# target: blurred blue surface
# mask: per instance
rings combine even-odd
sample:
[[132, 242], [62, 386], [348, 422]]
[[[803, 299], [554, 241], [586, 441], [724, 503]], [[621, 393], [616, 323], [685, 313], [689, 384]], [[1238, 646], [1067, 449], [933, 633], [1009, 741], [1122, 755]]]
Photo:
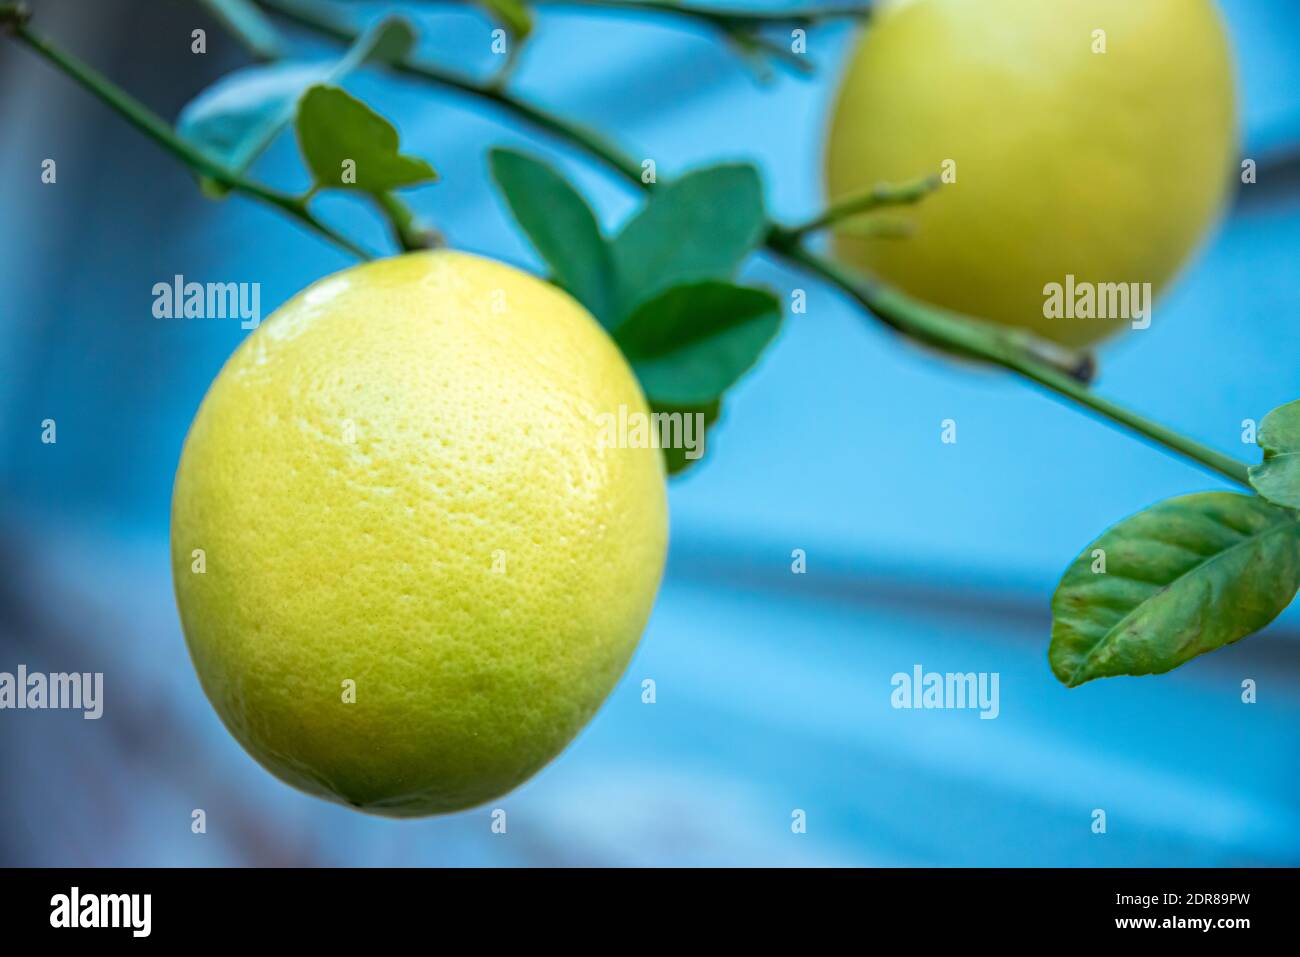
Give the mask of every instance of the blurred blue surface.
[[[1066, 691], [1046, 668], [1047, 604], [1059, 571], [1101, 528], [1159, 499], [1221, 483], [1002, 376], [957, 366], [899, 342], [828, 290], [759, 260], [750, 277], [779, 289], [809, 288], [808, 315], [793, 317], [764, 364], [733, 393], [707, 462], [672, 488], [673, 540], [668, 575], [641, 650], [604, 710], [562, 757], [507, 799], [509, 833], [492, 835], [488, 808], [417, 823], [369, 818], [295, 793], [256, 767], [221, 727], [193, 677], [172, 602], [166, 539], [171, 480], [186, 428], [209, 382], [245, 333], [235, 324], [152, 319], [150, 288], [171, 275], [261, 281], [264, 311], [348, 259], [268, 211], [240, 200], [206, 203], [182, 169], [27, 52], [0, 42], [0, 485], [3, 503], [0, 669], [104, 670], [107, 712], [98, 723], [55, 712], [0, 712], [0, 864], [704, 864], [1195, 865], [1300, 863], [1300, 616], [1294, 608], [1268, 632], [1161, 678], [1119, 679]], [[1290, 0], [1226, 2], [1241, 69], [1245, 146], [1262, 175], [1158, 309], [1155, 327], [1107, 348], [1099, 389], [1241, 458], [1241, 423], [1300, 395], [1300, 174], [1300, 9]], [[818, 206], [820, 133], [850, 30], [828, 25], [810, 33], [819, 76], [759, 86], [704, 35], [660, 22], [547, 10], [518, 75], [519, 90], [559, 112], [612, 132], [632, 154], [654, 156], [665, 175], [722, 156], [758, 160], [777, 216], [805, 216]], [[594, 197], [606, 227], [628, 214], [635, 198], [579, 156], [452, 95], [367, 74], [350, 84], [398, 124], [408, 151], [432, 158], [443, 181], [409, 196], [460, 247], [536, 264], [486, 180], [485, 147], [514, 142], [553, 158]], [[189, 30], [202, 19], [185, 5], [47, 0], [36, 5], [42, 26], [168, 115], [244, 56], [213, 29], [207, 58], [188, 55]], [[899, 711], [889, 707], [890, 676], [920, 663], [928, 670], [1001, 673], [1001, 717], [991, 722], [965, 711]], [[489, 68], [484, 21], [471, 12], [413, 6], [427, 54], [481, 74]], [[379, 247], [383, 231], [368, 210], [325, 200], [324, 215]], [[287, 187], [303, 183], [289, 138], [256, 171]], [[128, 28], [128, 13], [161, 18], [155, 35]], [[39, 162], [58, 158], [58, 186], [38, 185]], [[943, 418], [959, 420], [958, 445], [936, 441]], [[58, 445], [39, 443], [42, 419], [58, 419]], [[808, 574], [790, 575], [791, 549], [807, 550]], [[208, 834], [190, 834], [190, 810], [207, 810]], [[1241, 704], [1240, 682], [1259, 681], [1259, 703]], [[1107, 809], [1108, 834], [1090, 832], [1092, 808]], [[807, 811], [807, 834], [790, 833], [794, 808]], [[657, 704], [640, 703], [645, 677], [657, 682]]]

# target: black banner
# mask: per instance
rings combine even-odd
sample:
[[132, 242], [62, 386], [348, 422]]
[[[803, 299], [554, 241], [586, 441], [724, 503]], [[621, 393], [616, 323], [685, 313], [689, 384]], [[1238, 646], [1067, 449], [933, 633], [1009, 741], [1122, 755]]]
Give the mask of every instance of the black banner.
[[1280, 933], [1293, 924], [1298, 872], [1287, 870], [715, 870], [194, 870], [4, 870], [0, 914], [7, 940], [77, 936], [79, 943], [164, 941], [325, 943], [370, 942], [404, 934], [455, 934], [443, 943], [488, 931], [492, 937], [511, 929], [550, 937], [557, 933], [659, 933], [668, 928], [700, 926], [729, 933], [767, 932], [777, 926], [843, 928], [860, 939], [909, 929], [919, 935], [918, 944], [950, 939], [1042, 941], [1044, 931], [1069, 940], [1105, 935], [1153, 940], [1197, 936], [1227, 943], [1258, 931]]

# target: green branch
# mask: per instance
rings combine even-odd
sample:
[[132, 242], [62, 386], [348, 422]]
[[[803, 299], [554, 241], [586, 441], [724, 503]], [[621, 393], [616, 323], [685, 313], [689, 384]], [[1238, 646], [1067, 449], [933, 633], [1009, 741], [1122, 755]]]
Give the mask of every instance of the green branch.
[[673, 2], [669, 0], [531, 0], [533, 5], [564, 6], [588, 9], [600, 9], [653, 14], [703, 21], [724, 29], [730, 26], [753, 28], [772, 26], [805, 26], [836, 19], [865, 19], [872, 14], [872, 4], [852, 4], [803, 7], [786, 11], [748, 11]]
[[[1090, 360], [1019, 330], [1003, 328], [931, 307], [883, 284], [875, 283], [805, 248], [801, 240], [806, 233], [900, 196], [897, 189], [853, 198], [836, 205], [804, 225], [790, 228], [771, 223], [766, 244], [771, 253], [837, 286], [890, 327], [921, 341], [1006, 368], [1122, 427], [1198, 463], [1233, 482], [1249, 487], [1246, 465], [1093, 393], [1083, 384], [1091, 375]], [[0, 24], [197, 172], [283, 211], [360, 258], [369, 258], [365, 251], [315, 218], [302, 198], [279, 193], [229, 170], [175, 134], [168, 124], [85, 64], [34, 35], [26, 26], [27, 12], [21, 4], [0, 3]], [[637, 186], [648, 189], [640, 174], [640, 165], [605, 142], [601, 136], [533, 107], [497, 86], [477, 82], [408, 58], [392, 65], [394, 70], [492, 103], [530, 124], [582, 149]], [[305, 27], [341, 42], [353, 42], [359, 33], [349, 25], [293, 0], [258, 0], [264, 6]], [[379, 199], [404, 246], [412, 241], [414, 220], [402, 204]], [[910, 187], [918, 199], [924, 191], [921, 182]]]
[[[402, 199], [392, 192], [386, 192], [373, 197], [376, 206], [387, 221], [394, 240], [400, 249], [407, 252], [430, 248], [441, 244], [441, 237], [436, 231], [422, 222]], [[269, 47], [239, 25], [222, 20], [231, 34], [251, 55], [265, 63], [279, 62], [284, 56], [278, 46]], [[329, 74], [329, 82], [336, 83], [365, 60], [353, 46]], [[237, 171], [242, 172], [282, 132], [282, 124], [267, 127], [261, 141], [250, 147], [247, 152], [247, 162]], [[265, 16], [257, 7], [250, 7], [260, 17]], [[199, 0], [206, 3], [210, 0]]]
[[194, 171], [222, 184], [231, 190], [248, 196], [280, 210], [358, 258], [367, 259], [371, 256], [358, 245], [322, 222], [310, 211], [302, 198], [272, 189], [230, 170], [178, 135], [167, 122], [88, 65], [33, 32], [26, 26], [27, 14], [22, 4], [0, 4], [0, 21], [17, 39], [74, 80], [151, 139]]
[[[1246, 465], [1099, 396], [1085, 386], [1094, 372], [1091, 358], [1019, 330], [996, 326], [929, 306], [883, 284], [871, 282], [830, 259], [811, 252], [799, 241], [806, 232], [841, 216], [834, 207], [800, 227], [770, 225], [766, 247], [778, 257], [826, 280], [859, 302], [872, 315], [897, 331], [942, 349], [980, 359], [1009, 370], [1104, 419], [1195, 462], [1230, 481], [1249, 487]], [[591, 131], [533, 107], [503, 89], [460, 77], [440, 68], [408, 58], [392, 65], [394, 71], [491, 103], [523, 121], [578, 148], [642, 190], [651, 187], [641, 179], [641, 165]], [[257, 0], [263, 6], [316, 33], [346, 44], [355, 41], [358, 31], [345, 22], [299, 0]]]
[[864, 20], [873, 12], [870, 4], [806, 7], [785, 11], [746, 11], [661, 0], [531, 0], [534, 6], [547, 5], [637, 15], [650, 15], [683, 20], [715, 30], [735, 47], [739, 54], [753, 65], [761, 79], [769, 75], [764, 58], [770, 58], [804, 74], [814, 71], [810, 59], [793, 51], [787, 41], [778, 42], [763, 35], [761, 31], [797, 27], [809, 27], [817, 23], [838, 19]]
[[[801, 7], [787, 10], [745, 10], [663, 0], [528, 0], [528, 6], [568, 7], [590, 12], [659, 17], [669, 20], [680, 20], [714, 30], [735, 47], [739, 55], [753, 66], [761, 80], [771, 75], [766, 63], [769, 58], [801, 73], [813, 73], [813, 65], [809, 58], [793, 50], [787, 40], [779, 41], [764, 35], [765, 31], [811, 26], [818, 23], [841, 19], [864, 20], [872, 14], [873, 6], [869, 3]], [[483, 0], [441, 0], [462, 5], [483, 5]]]
[[[494, 82], [479, 82], [420, 59], [409, 56], [385, 66], [394, 72], [492, 103], [527, 123], [595, 156], [627, 178], [639, 181], [642, 169], [638, 163], [608, 144], [595, 132], [551, 114], [515, 98]], [[260, 6], [309, 31], [342, 44], [354, 43], [362, 32], [332, 11], [302, 0], [256, 0]]]
[[373, 195], [375, 203], [388, 221], [396, 244], [404, 251], [414, 251], [435, 248], [444, 244], [440, 234], [417, 217], [407, 204], [390, 191]]
[[797, 244], [782, 249], [786, 259], [836, 286], [893, 327], [918, 340], [1008, 369], [1038, 384], [1064, 400], [1081, 405], [1099, 417], [1136, 434], [1158, 446], [1176, 452], [1230, 481], [1250, 489], [1247, 465], [1094, 393], [1081, 380], [1090, 377], [1085, 369], [1074, 376], [1061, 371], [1048, 355], [1034, 357], [1034, 351], [1055, 346], [1014, 329], [960, 317], [916, 300], [885, 285], [875, 283]]
[[798, 241], [810, 234], [856, 216], [882, 208], [914, 204], [940, 187], [940, 179], [936, 174], [918, 180], [901, 184], [879, 184], [871, 189], [842, 199], [832, 204], [820, 214], [802, 224], [792, 227], [774, 227], [773, 240], [778, 244]]

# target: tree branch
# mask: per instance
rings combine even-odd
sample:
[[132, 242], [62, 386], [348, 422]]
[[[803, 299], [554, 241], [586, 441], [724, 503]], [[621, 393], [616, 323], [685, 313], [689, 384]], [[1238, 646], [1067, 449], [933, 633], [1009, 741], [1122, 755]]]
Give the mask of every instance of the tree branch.
[[[882, 203], [918, 198], [933, 187], [928, 180], [908, 187], [874, 192], [839, 203], [809, 222], [792, 228], [770, 223], [766, 244], [770, 253], [837, 286], [889, 326], [923, 342], [1008, 369], [1107, 420], [1194, 461], [1229, 480], [1249, 488], [1246, 465], [1089, 391], [1083, 383], [1091, 376], [1091, 360], [1022, 332], [975, 320], [925, 304], [883, 284], [876, 283], [806, 249], [801, 240], [809, 232]], [[160, 117], [78, 59], [41, 38], [27, 28], [28, 11], [21, 3], [0, 3], [0, 25], [68, 75], [192, 169], [234, 190], [274, 206], [359, 258], [370, 258], [360, 247], [318, 220], [309, 210], [305, 199], [278, 192], [226, 168], [180, 137]], [[575, 145], [642, 189], [650, 188], [640, 177], [640, 166], [592, 132], [533, 107], [500, 87], [459, 77], [431, 65], [405, 58], [392, 69], [491, 102], [519, 119]], [[309, 29], [342, 42], [354, 42], [359, 30], [293, 0], [258, 0], [264, 6]], [[379, 199], [404, 247], [414, 243], [414, 219], [400, 201]], [[642, 6], [646, 0], [626, 0]]]
[[1052, 363], [1029, 358], [1031, 351], [1043, 347], [1044, 343], [1015, 329], [963, 318], [955, 325], [950, 314], [853, 273], [833, 261], [810, 252], [799, 243], [784, 249], [787, 260], [836, 286], [897, 329], [918, 340], [1000, 366], [1033, 381], [1061, 399], [1084, 407], [1095, 415], [1140, 436], [1155, 445], [1174, 451], [1233, 483], [1250, 488], [1247, 465], [1095, 393], [1076, 377], [1060, 372]]
[[698, 20], [723, 28], [730, 26], [743, 26], [753, 28], [769, 26], [805, 26], [836, 19], [866, 19], [873, 11], [872, 3], [799, 7], [784, 11], [750, 11], [660, 0], [531, 0], [534, 6], [564, 6], [599, 10], [605, 9]]
[[82, 61], [31, 31], [26, 25], [26, 17], [21, 4], [0, 4], [0, 24], [4, 24], [17, 39], [77, 82], [143, 133], [194, 171], [220, 183], [231, 190], [251, 197], [280, 210], [351, 254], [362, 259], [371, 259], [369, 252], [322, 222], [311, 212], [303, 199], [275, 190], [230, 170], [175, 133], [171, 126], [141, 103]]
[[[1095, 372], [1092, 358], [1020, 330], [998, 326], [930, 306], [885, 285], [869, 281], [832, 260], [810, 251], [799, 241], [804, 233], [821, 225], [827, 213], [798, 228], [770, 224], [766, 245], [772, 254], [829, 282], [860, 303], [871, 315], [900, 332], [941, 349], [980, 359], [1015, 373], [1106, 420], [1182, 456], [1235, 483], [1249, 487], [1246, 465], [1094, 393], [1085, 386]], [[592, 131], [542, 111], [501, 88], [461, 77], [434, 65], [407, 57], [389, 67], [398, 72], [490, 103], [522, 121], [576, 147], [644, 191], [651, 187], [641, 179], [641, 165]], [[345, 21], [300, 0], [257, 0], [262, 6], [311, 31], [343, 43], [353, 42], [359, 31]]]

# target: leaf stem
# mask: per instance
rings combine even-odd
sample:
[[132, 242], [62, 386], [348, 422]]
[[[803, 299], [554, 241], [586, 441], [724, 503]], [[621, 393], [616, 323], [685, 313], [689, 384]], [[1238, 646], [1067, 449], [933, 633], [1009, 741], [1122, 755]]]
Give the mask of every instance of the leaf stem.
[[273, 189], [230, 170], [178, 135], [163, 119], [87, 64], [31, 31], [25, 24], [19, 4], [0, 4], [0, 23], [5, 23], [16, 38], [74, 80], [191, 169], [229, 188], [280, 210], [351, 254], [363, 259], [372, 258], [365, 250], [318, 219], [302, 199]]
[[373, 196], [375, 202], [390, 224], [396, 242], [403, 251], [411, 251], [435, 248], [444, 244], [442, 237], [437, 231], [420, 220], [406, 204], [393, 193], [384, 191]]

